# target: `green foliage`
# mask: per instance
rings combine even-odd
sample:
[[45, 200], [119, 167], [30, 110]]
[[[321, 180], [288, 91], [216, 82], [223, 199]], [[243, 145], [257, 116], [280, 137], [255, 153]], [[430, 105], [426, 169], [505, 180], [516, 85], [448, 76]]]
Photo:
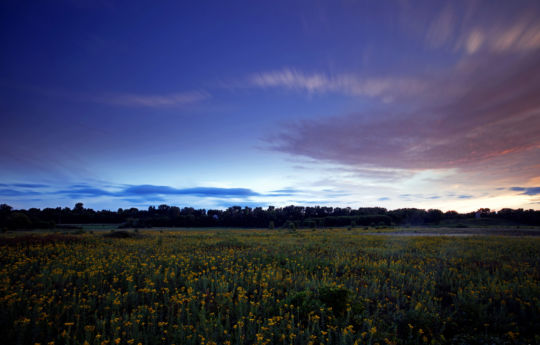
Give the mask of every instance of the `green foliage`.
[[288, 229], [293, 232], [297, 230], [297, 227], [295, 222], [291, 221], [289, 221], [287, 225]]
[[268, 228], [272, 221], [277, 228], [288, 228], [288, 222], [294, 222], [298, 228], [333, 227], [377, 226], [404, 225], [416, 226], [421, 225], [453, 227], [457, 224], [464, 224], [471, 227], [484, 227], [497, 225], [510, 226], [527, 225], [531, 226], [540, 225], [540, 210], [505, 209], [495, 212], [484, 208], [474, 212], [460, 214], [454, 211], [443, 212], [434, 209], [426, 210], [413, 208], [390, 210], [378, 207], [358, 208], [323, 207], [319, 206], [307, 207], [293, 205], [279, 208], [270, 206], [266, 209], [235, 206], [230, 207], [225, 210], [197, 210], [191, 207], [180, 208], [175, 206], [161, 205], [157, 207], [151, 206], [146, 210], [140, 210], [136, 208], [98, 211], [84, 207], [83, 203], [78, 203], [72, 208], [64, 207], [22, 210], [14, 210], [10, 205], [0, 204], [0, 228], [19, 229], [52, 229], [56, 226], [63, 229], [73, 226], [101, 226], [105, 224], [119, 228], [184, 227], [219, 227]]
[[331, 307], [334, 313], [338, 315], [343, 315], [350, 301], [350, 291], [345, 288], [340, 288], [332, 286], [326, 286], [319, 289], [319, 298], [323, 304], [324, 304], [328, 307]]
[[306, 290], [297, 292], [293, 292], [286, 300], [286, 304], [287, 304], [296, 310], [299, 315], [300, 320], [305, 322], [310, 314], [319, 311], [322, 306], [321, 301], [314, 296], [313, 292]]
[[133, 237], [133, 236], [130, 232], [122, 230], [118, 231], [111, 230], [109, 233], [103, 235], [104, 237], [109, 238], [128, 238]]
[[32, 224], [31, 220], [30, 219], [26, 214], [19, 212], [13, 212], [8, 218], [8, 227], [12, 229], [25, 229], [29, 228]]

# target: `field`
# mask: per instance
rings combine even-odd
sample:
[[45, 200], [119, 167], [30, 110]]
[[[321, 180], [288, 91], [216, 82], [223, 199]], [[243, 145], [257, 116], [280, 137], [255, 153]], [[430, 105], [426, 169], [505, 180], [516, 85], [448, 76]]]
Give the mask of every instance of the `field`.
[[331, 230], [313, 230], [140, 231], [127, 238], [107, 238], [101, 232], [72, 235], [47, 234], [16, 236], [4, 235], [0, 240], [0, 332], [4, 344], [323, 344], [540, 344], [540, 237], [480, 236], [396, 236], [366, 235], [360, 230], [335, 229]]

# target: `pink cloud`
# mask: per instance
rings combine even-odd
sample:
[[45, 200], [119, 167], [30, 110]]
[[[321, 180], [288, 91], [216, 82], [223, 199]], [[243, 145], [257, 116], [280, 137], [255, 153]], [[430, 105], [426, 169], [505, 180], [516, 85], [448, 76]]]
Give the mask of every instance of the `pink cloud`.
[[[426, 91], [419, 96], [403, 99], [401, 104], [381, 105], [377, 111], [367, 113], [361, 112], [338, 116], [327, 120], [299, 122], [270, 141], [275, 150], [343, 164], [405, 169], [433, 169], [463, 167], [519, 154], [538, 155], [540, 148], [540, 58], [540, 50], [531, 54], [521, 55], [480, 54], [466, 57], [452, 70], [433, 74], [426, 78]], [[400, 110], [411, 104], [419, 104], [411, 111]]]
[[523, 0], [518, 2], [482, 1], [461, 1], [457, 0], [448, 2], [399, 1], [399, 20], [400, 30], [413, 37], [422, 38], [426, 46], [432, 49], [444, 48], [468, 54], [485, 53], [526, 52], [540, 48], [540, 26], [537, 19], [540, 8], [538, 1], [531, 1]]

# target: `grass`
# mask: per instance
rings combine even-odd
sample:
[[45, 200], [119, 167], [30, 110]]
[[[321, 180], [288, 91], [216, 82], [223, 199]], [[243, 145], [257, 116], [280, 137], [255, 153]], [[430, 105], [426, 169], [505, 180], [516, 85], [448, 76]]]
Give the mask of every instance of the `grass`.
[[420, 237], [364, 235], [364, 230], [333, 229], [329, 230], [254, 230], [158, 231], [140, 230], [138, 235], [125, 238], [105, 237], [105, 232], [87, 233], [75, 236], [43, 234], [0, 237], [0, 330], [4, 343], [11, 344], [333, 344], [515, 344], [540, 343], [540, 239], [496, 236], [450, 237]]

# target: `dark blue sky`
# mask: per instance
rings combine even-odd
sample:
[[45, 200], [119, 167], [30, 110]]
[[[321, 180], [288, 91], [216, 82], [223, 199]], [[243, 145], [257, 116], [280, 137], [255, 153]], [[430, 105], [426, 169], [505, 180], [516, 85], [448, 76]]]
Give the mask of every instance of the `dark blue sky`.
[[233, 205], [323, 204], [349, 206], [417, 207], [465, 210], [508, 207], [539, 208], [540, 152], [540, 4], [535, 1], [359, 1], [177, 2], [66, 1], [48, 2], [7, 0], [0, 5], [0, 112], [2, 127], [0, 139], [0, 201], [18, 207], [72, 206], [78, 200], [93, 208], [144, 207], [161, 203], [211, 208]]

